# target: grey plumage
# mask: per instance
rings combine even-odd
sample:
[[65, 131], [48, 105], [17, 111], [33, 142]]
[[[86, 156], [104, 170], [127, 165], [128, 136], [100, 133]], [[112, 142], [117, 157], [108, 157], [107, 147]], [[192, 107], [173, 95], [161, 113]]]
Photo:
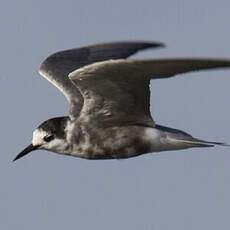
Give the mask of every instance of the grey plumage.
[[86, 116], [87, 118], [87, 122], [94, 122], [93, 126], [108, 126], [134, 124], [136, 123], [152, 127], [155, 126], [150, 113], [150, 97], [149, 84], [151, 79], [165, 78], [172, 77], [178, 74], [185, 73], [190, 71], [206, 69], [229, 67], [230, 62], [226, 60], [198, 59], [177, 59], [155, 60], [130, 60], [121, 59], [117, 60], [111, 60], [89, 65], [85, 67], [76, 70], [68, 75], [69, 77], [80, 91], [84, 99], [84, 105], [82, 108], [80, 116], [82, 122]]
[[230, 60], [190, 58], [184, 59], [140, 60], [126, 60], [127, 57], [141, 50], [149, 48], [162, 47], [162, 43], [140, 42], [117, 42], [94, 45], [59, 52], [50, 56], [41, 64], [39, 73], [59, 89], [67, 99], [70, 105], [69, 117], [52, 118], [44, 122], [34, 131], [33, 136], [32, 144], [20, 153], [15, 160], [27, 154], [31, 151], [37, 149], [45, 149], [59, 153], [90, 159], [104, 159], [127, 158], [150, 152], [156, 152], [170, 150], [176, 150], [197, 147], [210, 147], [216, 145], [224, 145], [223, 143], [217, 142], [209, 142], [194, 138], [190, 135], [182, 131], [158, 125], [153, 121], [150, 111], [150, 95], [149, 84], [151, 79], [155, 79], [172, 77], [178, 74], [201, 70], [230, 67]]

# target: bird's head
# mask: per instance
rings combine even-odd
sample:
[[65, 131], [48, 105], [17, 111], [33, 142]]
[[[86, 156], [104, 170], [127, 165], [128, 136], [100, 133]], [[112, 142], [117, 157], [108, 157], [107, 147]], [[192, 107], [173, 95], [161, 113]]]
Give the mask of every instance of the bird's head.
[[32, 143], [19, 153], [13, 161], [14, 161], [26, 155], [35, 150], [42, 149], [43, 149], [59, 153], [65, 153], [69, 147], [67, 142], [66, 139], [66, 127], [69, 120], [69, 118], [67, 117], [56, 117], [58, 118], [53, 118], [46, 121], [42, 123], [39, 127], [34, 130], [33, 134]]

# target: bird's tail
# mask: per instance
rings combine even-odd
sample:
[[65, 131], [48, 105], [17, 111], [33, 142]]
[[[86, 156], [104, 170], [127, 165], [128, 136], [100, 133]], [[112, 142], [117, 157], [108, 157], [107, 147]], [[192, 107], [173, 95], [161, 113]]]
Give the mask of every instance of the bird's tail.
[[230, 146], [230, 144], [221, 142], [217, 142], [207, 141], [200, 139], [195, 138], [189, 134], [185, 132], [180, 130], [167, 127], [159, 125], [156, 125], [156, 128], [161, 131], [166, 135], [166, 139], [173, 145], [183, 148], [198, 147], [212, 147], [217, 145], [222, 146]]
[[207, 141], [190, 137], [190, 139], [178, 139], [179, 142], [182, 143], [190, 145], [190, 144], [194, 146], [192, 147], [213, 147], [217, 145], [222, 146], [229, 146], [230, 148], [230, 144], [221, 142], [217, 142]]

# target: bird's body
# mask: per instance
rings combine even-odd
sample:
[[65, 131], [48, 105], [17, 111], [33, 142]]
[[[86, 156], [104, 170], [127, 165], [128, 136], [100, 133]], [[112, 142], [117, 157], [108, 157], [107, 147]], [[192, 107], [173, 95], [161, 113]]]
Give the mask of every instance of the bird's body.
[[226, 145], [219, 142], [209, 142], [194, 138], [190, 135], [182, 131], [158, 125], [153, 121], [150, 111], [150, 95], [149, 84], [151, 79], [171, 77], [178, 74], [196, 70], [230, 67], [230, 60], [204, 59], [173, 59], [151, 60], [126, 60], [126, 58], [140, 50], [163, 45], [156, 43], [132, 42], [119, 42], [117, 43], [111, 43], [95, 45], [56, 53], [47, 58], [42, 64], [40, 68], [40, 73], [63, 93], [69, 102], [70, 106], [70, 113], [68, 117], [62, 117], [52, 118], [44, 122], [34, 131], [33, 136], [32, 143], [15, 158], [16, 160], [32, 151], [36, 149], [44, 149], [65, 155], [69, 155], [87, 159], [119, 159], [128, 158], [151, 152], [155, 152], [184, 149], [195, 147], [210, 147], [216, 145]]
[[70, 139], [70, 143], [74, 143], [68, 155], [89, 159], [123, 159], [133, 157], [147, 153], [154, 152], [159, 152], [163, 151], [184, 149], [192, 147], [210, 146], [206, 144], [185, 142], [186, 141], [180, 141], [180, 138], [188, 139], [189, 136], [177, 129], [177, 133], [173, 132], [173, 129], [164, 130], [159, 126], [155, 128], [154, 128], [135, 125], [131, 126], [114, 127], [103, 129], [93, 130], [87, 127], [81, 127], [80, 130], [79, 136], [73, 135], [74, 139]]
[[73, 122], [67, 117], [56, 117], [58, 118], [53, 118], [40, 125], [34, 132], [33, 144], [34, 146], [41, 145], [47, 133], [55, 127], [61, 127], [60, 132], [56, 132], [56, 139], [52, 144], [52, 151], [55, 151], [56, 153], [94, 160], [99, 159], [123, 159], [133, 157], [147, 153], [173, 150], [177, 150], [195, 147], [210, 147], [216, 145], [214, 144], [225, 145], [222, 143], [212, 142], [208, 142], [194, 138], [190, 135], [182, 131], [158, 125], [152, 127], [144, 126], [140, 124], [136, 124], [124, 126], [118, 126], [102, 128], [96, 128], [86, 123], [79, 122]]

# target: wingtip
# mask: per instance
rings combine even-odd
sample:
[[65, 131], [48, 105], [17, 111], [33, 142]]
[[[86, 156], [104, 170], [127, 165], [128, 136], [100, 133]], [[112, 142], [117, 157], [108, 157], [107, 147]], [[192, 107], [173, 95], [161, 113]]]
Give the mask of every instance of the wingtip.
[[145, 46], [145, 48], [165, 48], [166, 46], [164, 43], [160, 42], [146, 41], [138, 41], [135, 43], [139, 44], [138, 43], [141, 45]]
[[152, 43], [153, 46], [161, 48], [165, 48], [166, 46], [166, 44], [160, 42], [159, 42]]
[[[119, 46], [126, 45], [130, 46], [129, 45], [133, 46], [133, 48], [138, 50], [142, 50], [150, 48], [163, 48], [167, 46], [164, 43], [156, 41], [138, 40], [122, 40], [118, 41], [114, 41], [101, 43], [91, 45], [94, 46], [98, 47], [103, 46], [101, 47], [106, 46], [116, 45]], [[88, 47], [92, 47], [90, 46], [86, 46], [86, 48]]]

